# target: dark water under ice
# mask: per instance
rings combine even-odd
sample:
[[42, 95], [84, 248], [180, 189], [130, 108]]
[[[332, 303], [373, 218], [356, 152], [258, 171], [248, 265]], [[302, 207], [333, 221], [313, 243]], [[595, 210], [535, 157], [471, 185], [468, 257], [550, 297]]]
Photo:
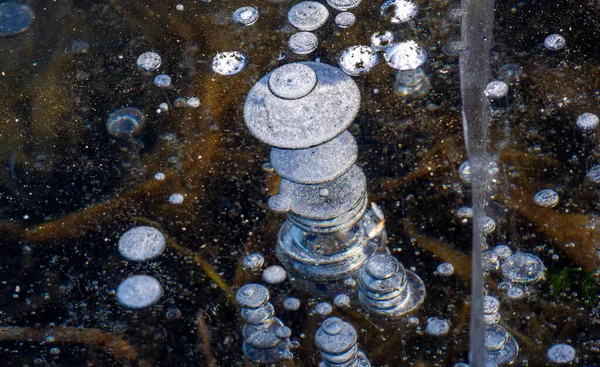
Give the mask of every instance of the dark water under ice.
[[[380, 1], [365, 1], [353, 11], [358, 21], [348, 29], [337, 28], [332, 17], [316, 32], [320, 42], [315, 53], [296, 56], [287, 49], [287, 40], [295, 31], [285, 16], [295, 1], [139, 1], [135, 0], [28, 2], [35, 15], [27, 31], [0, 39], [0, 353], [2, 366], [250, 366], [241, 351], [241, 319], [232, 295], [243, 284], [261, 279], [240, 267], [246, 253], [262, 252], [268, 265], [278, 264], [273, 245], [284, 217], [269, 211], [265, 202], [277, 189], [279, 178], [267, 167], [269, 148], [249, 134], [242, 117], [244, 97], [258, 79], [281, 64], [316, 59], [336, 65], [336, 56], [347, 46], [368, 44], [372, 32], [391, 30], [398, 40], [414, 39], [428, 51], [422, 88], [404, 88], [395, 81], [397, 73], [382, 61], [368, 73], [354, 78], [361, 91], [361, 110], [350, 130], [359, 143], [358, 164], [366, 173], [370, 201], [377, 203], [385, 214], [390, 250], [403, 264], [421, 276], [427, 287], [427, 298], [410, 325], [405, 319], [392, 323], [366, 317], [359, 307], [334, 308], [333, 314], [351, 322], [358, 331], [358, 342], [375, 366], [451, 366], [468, 358], [471, 222], [456, 215], [459, 208], [470, 205], [470, 186], [459, 176], [459, 167], [466, 159], [462, 128], [457, 54], [452, 43], [459, 39], [460, 25], [450, 11], [458, 6], [452, 1], [418, 1], [419, 15], [408, 23], [393, 25], [379, 14]], [[600, 160], [598, 130], [582, 131], [575, 122], [583, 112], [600, 114], [600, 5], [594, 1], [498, 1], [491, 62], [492, 78], [509, 84], [509, 95], [492, 103], [489, 150], [491, 159], [497, 163], [486, 212], [497, 225], [485, 241], [492, 247], [504, 242], [513, 250], [539, 255], [547, 269], [543, 279], [525, 288], [523, 299], [510, 299], [500, 285], [503, 275], [494, 269], [486, 277], [486, 291], [500, 299], [501, 324], [514, 336], [521, 348], [514, 366], [551, 366], [546, 353], [553, 344], [566, 343], [576, 348], [575, 366], [600, 366], [600, 313], [598, 295], [600, 185], [585, 176]], [[288, 282], [269, 288], [277, 314], [292, 330], [292, 338], [301, 343], [290, 366], [317, 366], [320, 359], [312, 339], [323, 318], [312, 311], [322, 299], [297, 291]], [[117, 252], [118, 237], [135, 225], [150, 225], [161, 230], [169, 242], [165, 253], [153, 262], [141, 263], [126, 262]], [[114, 290], [123, 279], [138, 273], [150, 274], [161, 282], [165, 293], [155, 306], [138, 311], [127, 310], [117, 303]], [[119, 139], [107, 133], [106, 122], [113, 110], [135, 106], [146, 116], [137, 136]], [[212, 57], [221, 51], [239, 51], [248, 57], [248, 66], [240, 73], [226, 78], [211, 71]], [[234, 10], [247, 4], [259, 8], [259, 20], [247, 28], [230, 20]], [[158, 53], [163, 61], [157, 72], [143, 72], [136, 66], [137, 57], [148, 50]], [[443, 337], [424, 334], [428, 317], [438, 317], [450, 322], [450, 332]], [[535, 193], [550, 187], [561, 197], [554, 208], [543, 208], [533, 202]], [[545, 37], [556, 32], [566, 38], [566, 48], [554, 52], [543, 47]], [[291, 294], [303, 301], [299, 311], [285, 312], [281, 303]], [[152, 81], [159, 72], [172, 76], [172, 87], [160, 89]], [[435, 274], [441, 262], [453, 263], [455, 273], [448, 278]], [[199, 108], [176, 107], [180, 97], [200, 99]], [[185, 197], [181, 204], [172, 204], [168, 199], [177, 192]], [[168, 111], [157, 112], [160, 103], [169, 103]], [[162, 171], [164, 181], [153, 178]]]

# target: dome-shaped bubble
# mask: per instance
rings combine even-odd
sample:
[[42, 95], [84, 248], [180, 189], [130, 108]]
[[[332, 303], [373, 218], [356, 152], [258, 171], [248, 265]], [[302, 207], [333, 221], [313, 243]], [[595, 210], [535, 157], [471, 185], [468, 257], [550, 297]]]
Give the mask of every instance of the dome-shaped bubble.
[[169, 87], [171, 84], [172, 80], [170, 76], [165, 74], [160, 74], [155, 77], [154, 82], [155, 85], [162, 88]]
[[350, 12], [343, 12], [338, 14], [335, 18], [335, 23], [341, 28], [348, 28], [352, 26], [355, 22], [356, 18], [354, 14]]
[[591, 130], [595, 129], [598, 125], [599, 124], [599, 120], [598, 116], [592, 113], [583, 113], [577, 118], [576, 125], [582, 130]]
[[334, 301], [333, 301], [335, 306], [340, 308], [347, 307], [350, 305], [350, 298], [348, 295], [344, 294], [339, 294], [334, 297]]
[[483, 308], [483, 312], [486, 314], [490, 314], [498, 312], [500, 305], [500, 301], [495, 297], [491, 296], [487, 295], [489, 296], [484, 296]]
[[506, 245], [501, 244], [496, 246], [493, 250], [500, 260], [503, 260], [507, 258], [512, 255], [512, 250]]
[[418, 11], [418, 6], [414, 2], [407, 0], [388, 0], [380, 7], [381, 15], [388, 19], [391, 23], [396, 24], [406, 22], [412, 19], [417, 15]]
[[397, 70], [413, 70], [418, 68], [423, 65], [427, 58], [426, 51], [413, 40], [401, 42], [387, 47], [384, 52], [384, 57], [389, 66]]
[[256, 271], [260, 269], [264, 264], [264, 258], [262, 254], [258, 253], [254, 253], [247, 255], [243, 260], [243, 268], [250, 271]]
[[0, 37], [12, 36], [23, 32], [29, 28], [34, 17], [34, 13], [30, 6], [11, 1], [0, 3]]
[[501, 81], [493, 81], [487, 85], [484, 92], [487, 97], [491, 99], [494, 99], [503, 97], [507, 95], [509, 90], [508, 86], [505, 82]]
[[591, 167], [586, 175], [586, 178], [592, 182], [598, 184], [600, 184], [600, 165], [595, 165]]
[[216, 55], [213, 59], [212, 64], [212, 68], [215, 73], [222, 75], [229, 76], [234, 75], [240, 72], [244, 69], [247, 64], [247, 59], [245, 55], [237, 51], [233, 51], [229, 52], [221, 52]]
[[125, 107], [116, 110], [110, 114], [107, 120], [106, 126], [109, 133], [110, 134], [117, 137], [121, 137], [134, 135], [139, 132], [144, 123], [144, 115], [142, 111], [134, 107]]
[[484, 339], [485, 347], [489, 350], [498, 350], [504, 346], [507, 341], [509, 337], [509, 333], [505, 328], [500, 325], [495, 324], [486, 326]]
[[304, 31], [311, 31], [320, 28], [326, 21], [329, 15], [329, 12], [325, 6], [315, 1], [304, 1], [293, 6], [288, 13], [288, 19], [291, 24], [298, 29]]
[[188, 107], [192, 108], [196, 108], [200, 106], [200, 102], [199, 98], [195, 97], [191, 97], [187, 99], [186, 104]]
[[178, 205], [183, 203], [184, 199], [184, 195], [179, 193], [174, 193], [176, 194], [172, 194], [169, 198], [169, 202], [172, 204]]
[[362, 0], [327, 0], [327, 4], [333, 8], [337, 10], [343, 11], [355, 8], [356, 7], [360, 4]]
[[268, 289], [263, 285], [258, 284], [254, 283], [249, 283], [239, 288], [236, 294], [236, 300], [240, 306], [245, 307], [253, 308], [257, 308], [265, 304], [269, 299], [270, 295]]
[[549, 50], [553, 51], [557, 51], [565, 47], [566, 43], [566, 41], [564, 37], [558, 34], [552, 34], [548, 36], [547, 36], [544, 41], [544, 46]]
[[517, 252], [504, 261], [501, 267], [503, 276], [508, 280], [519, 283], [532, 283], [542, 278], [545, 267], [540, 258], [533, 254], [521, 252]]
[[551, 189], [544, 189], [537, 192], [534, 197], [534, 200], [536, 204], [542, 207], [550, 208], [554, 207], [558, 204], [559, 200], [559, 196], [557, 192]]
[[440, 336], [444, 335], [448, 333], [450, 328], [448, 321], [436, 317], [432, 317], [427, 320], [427, 324], [425, 329], [425, 333], [429, 335], [436, 336]]
[[156, 70], [160, 67], [162, 60], [161, 56], [154, 52], [145, 52], [138, 57], [137, 62], [137, 66], [141, 69], [145, 71], [151, 71]]
[[151, 276], [147, 275], [135, 275], [124, 280], [117, 288], [116, 295], [119, 303], [126, 307], [134, 309], [139, 309], [148, 307], [158, 302], [162, 294], [162, 287], [158, 280]]
[[465, 219], [472, 218], [473, 214], [473, 211], [471, 207], [460, 207], [457, 211], [457, 216], [460, 218]]
[[451, 276], [454, 272], [454, 268], [452, 264], [445, 262], [447, 263], [442, 263], [438, 265], [437, 270], [436, 270], [439, 275], [445, 277]]
[[388, 31], [381, 32], [377, 32], [372, 34], [370, 39], [371, 41], [371, 47], [375, 50], [379, 51], [383, 51], [387, 46], [391, 45], [394, 40], [393, 32]]
[[309, 94], [315, 87], [317, 83], [317, 77], [315, 72], [308, 65], [297, 63], [284, 65], [273, 71], [269, 77], [268, 84], [270, 91], [279, 98], [290, 100], [301, 98]]
[[285, 281], [287, 277], [287, 273], [285, 269], [278, 265], [272, 265], [265, 269], [262, 274], [262, 278], [265, 283], [270, 284], [277, 284], [281, 283]]
[[548, 349], [547, 355], [549, 360], [554, 363], [560, 364], [564, 364], [571, 363], [575, 358], [575, 349], [571, 346], [567, 344], [557, 344]]
[[379, 55], [368, 46], [360, 45], [356, 46], [352, 46], [345, 49], [341, 52], [338, 62], [340, 66], [347, 74], [355, 76], [368, 72], [379, 62]]
[[293, 53], [301, 55], [308, 54], [314, 51], [318, 46], [318, 39], [316, 35], [310, 32], [298, 32], [289, 37], [288, 46]]
[[283, 306], [286, 311], [295, 311], [299, 309], [301, 304], [300, 300], [298, 298], [292, 297], [288, 297], [290, 298], [286, 298], [283, 302]]
[[235, 10], [232, 16], [234, 22], [240, 25], [245, 26], [249, 26], [253, 24], [257, 21], [259, 17], [259, 13], [258, 9], [252, 6], [245, 6], [239, 8]]
[[330, 303], [326, 302], [320, 302], [315, 305], [315, 311], [318, 315], [323, 316], [327, 316], [331, 314], [333, 310], [333, 308]]
[[118, 245], [119, 253], [125, 258], [132, 261], [146, 261], [157, 257], [163, 253], [166, 247], [166, 240], [163, 234], [155, 228], [147, 226], [140, 226], [132, 228], [123, 234], [119, 240]]

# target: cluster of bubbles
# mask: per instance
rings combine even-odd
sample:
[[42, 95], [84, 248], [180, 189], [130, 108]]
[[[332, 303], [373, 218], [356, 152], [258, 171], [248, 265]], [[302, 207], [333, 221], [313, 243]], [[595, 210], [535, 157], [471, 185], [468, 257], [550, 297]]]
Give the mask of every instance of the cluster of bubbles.
[[[118, 242], [118, 251], [126, 260], [140, 262], [150, 261], [156, 258], [162, 254], [166, 247], [166, 239], [160, 231], [152, 227], [146, 226], [139, 226], [130, 229], [121, 236]], [[137, 274], [129, 277], [118, 285], [116, 292], [117, 301], [125, 307], [132, 309], [142, 309], [153, 305], [159, 300], [162, 295], [163, 291], [161, 284], [157, 279], [149, 275], [143, 274]]]

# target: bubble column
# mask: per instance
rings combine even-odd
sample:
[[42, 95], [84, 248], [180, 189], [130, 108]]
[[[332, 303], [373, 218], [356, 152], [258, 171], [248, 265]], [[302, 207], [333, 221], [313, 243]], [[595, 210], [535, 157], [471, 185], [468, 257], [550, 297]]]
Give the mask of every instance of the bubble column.
[[275, 170], [282, 177], [278, 193], [269, 200], [269, 207], [276, 212], [287, 213], [287, 218], [278, 233], [277, 256], [297, 283], [325, 292], [339, 291], [335, 284], [343, 288], [343, 280], [355, 275], [363, 264], [374, 254], [385, 249], [386, 240], [382, 216], [368, 205], [365, 174], [355, 163], [357, 156], [357, 145], [352, 135], [346, 130], [354, 120], [360, 106], [360, 93], [354, 81], [340, 69], [323, 63], [304, 62], [284, 65], [261, 78], [252, 88], [245, 102], [244, 117], [250, 132], [260, 140], [272, 146], [271, 161]]
[[243, 329], [243, 334], [244, 340], [242, 349], [247, 358], [256, 363], [274, 363], [281, 360], [292, 359], [293, 355], [290, 351], [290, 340], [291, 330], [282, 323], [278, 318], [274, 317], [274, 309], [272, 304], [268, 302], [270, 297], [268, 289], [264, 286], [259, 284], [250, 283], [243, 286], [236, 292], [236, 299], [242, 308], [241, 315], [245, 322]]

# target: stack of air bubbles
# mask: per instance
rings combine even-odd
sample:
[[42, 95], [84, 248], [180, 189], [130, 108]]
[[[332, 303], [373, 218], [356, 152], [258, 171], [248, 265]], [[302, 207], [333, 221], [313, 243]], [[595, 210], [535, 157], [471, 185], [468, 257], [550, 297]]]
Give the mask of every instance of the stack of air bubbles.
[[[305, 62], [284, 65], [265, 76], [250, 91], [244, 107], [244, 116], [250, 132], [262, 141], [271, 145], [271, 162], [273, 167], [282, 177], [277, 194], [270, 198], [269, 207], [274, 211], [288, 214], [288, 219], [283, 225], [278, 238], [277, 255], [291, 275], [314, 281], [339, 281], [356, 272], [372, 253], [384, 245], [379, 235], [382, 230], [381, 221], [367, 208], [366, 179], [363, 172], [355, 163], [357, 156], [357, 145], [352, 135], [345, 130], [352, 122], [358, 111], [361, 95], [352, 79], [335, 67], [323, 63]], [[351, 229], [358, 235], [340, 243], [341, 235]], [[380, 226], [380, 231], [372, 231]]]
[[[158, 230], [152, 227], [146, 226], [139, 226], [130, 229], [121, 236], [118, 243], [118, 249], [121, 256], [130, 261], [141, 262], [151, 261], [161, 255], [164, 251], [166, 247], [166, 240], [163, 234]], [[136, 309], [146, 308], [155, 304], [160, 298], [162, 294], [162, 287], [157, 279], [149, 275], [142, 274], [132, 276], [124, 280], [117, 288], [116, 294], [118, 302], [127, 308]]]
[[534, 254], [522, 252], [518, 252], [505, 259], [501, 266], [501, 270], [505, 281], [498, 286], [505, 289], [506, 293], [509, 298], [516, 299], [522, 298], [525, 294], [525, 290], [520, 286], [534, 283], [542, 279], [544, 275], [545, 267], [541, 259]]
[[241, 315], [244, 320], [243, 333], [244, 340], [242, 349], [247, 358], [256, 363], [275, 363], [281, 360], [288, 360], [293, 358], [290, 348], [290, 340], [291, 330], [287, 327], [276, 317], [274, 317], [274, 310], [273, 306], [269, 301], [270, 294], [267, 288], [259, 284], [251, 283], [243, 286], [236, 292], [236, 299], [241, 308]]
[[370, 367], [371, 365], [367, 357], [362, 351], [358, 350], [357, 341], [357, 334], [352, 325], [336, 317], [331, 317], [323, 321], [315, 336], [315, 343], [321, 354], [322, 360], [321, 366], [326, 367]]
[[425, 295], [425, 286], [421, 279], [411, 271], [405, 270], [404, 266], [400, 263], [393, 256], [386, 254], [377, 254], [370, 258], [362, 268], [359, 273], [359, 300], [363, 307], [369, 312], [384, 318], [396, 318], [412, 311], [419, 307], [423, 302]]
[[517, 356], [519, 348], [515, 338], [502, 326], [498, 324], [491, 324], [486, 326], [484, 339], [487, 352], [487, 360], [499, 365], [510, 364]]

